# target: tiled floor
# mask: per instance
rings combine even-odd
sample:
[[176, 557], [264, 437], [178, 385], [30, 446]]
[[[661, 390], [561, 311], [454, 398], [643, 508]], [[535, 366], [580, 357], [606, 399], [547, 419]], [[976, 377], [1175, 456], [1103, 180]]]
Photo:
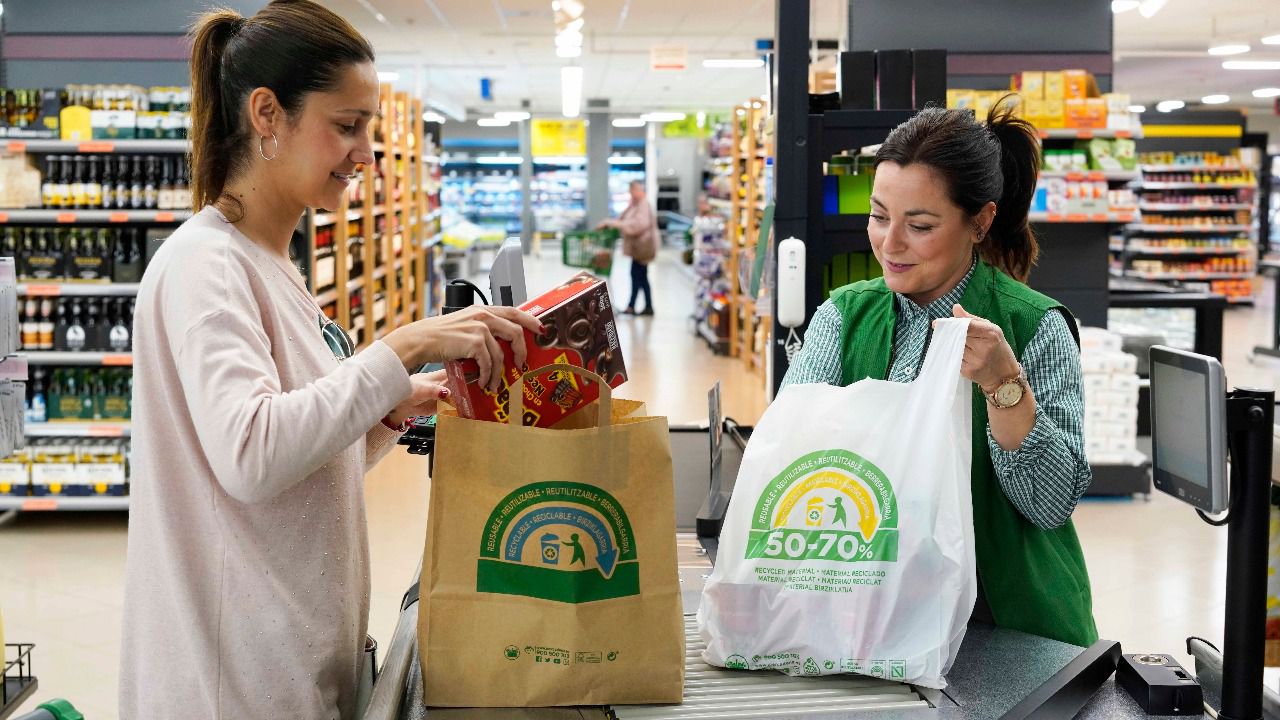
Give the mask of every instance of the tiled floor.
[[[28, 514], [0, 526], [0, 608], [4, 615], [7, 642], [36, 642], [35, 667], [41, 686], [36, 698], [66, 697], [92, 720], [114, 719], [127, 518], [120, 514]], [[1075, 516], [1089, 564], [1095, 596], [1095, 613], [1102, 635], [1122, 641], [1127, 651], [1156, 650], [1182, 656], [1187, 635], [1201, 635], [1218, 643], [1223, 629], [1226, 532], [1202, 523], [1189, 508], [1159, 495], [1148, 500], [1084, 501]], [[644, 399], [652, 413], [667, 415], [673, 423], [693, 423], [706, 417], [706, 391], [717, 379], [723, 382], [725, 413], [749, 424], [763, 411], [762, 380], [746, 374], [740, 362], [714, 356], [691, 333], [687, 319], [692, 281], [673, 257], [663, 255], [651, 270], [658, 313], [654, 318], [620, 318], [620, 334], [631, 378], [618, 395]], [[385, 641], [394, 627], [401, 600], [422, 554], [429, 480], [425, 460], [397, 452], [369, 475], [367, 494], [373, 567], [372, 634]], [[1225, 363], [1231, 382], [1275, 387], [1280, 377], [1280, 361], [1249, 362], [1246, 355], [1255, 343], [1268, 341], [1271, 304], [1265, 293], [1258, 308], [1233, 310], [1227, 318]], [[569, 274], [545, 249], [546, 259], [530, 261], [529, 287], [546, 287]], [[615, 270], [615, 294], [628, 288], [625, 260]]]

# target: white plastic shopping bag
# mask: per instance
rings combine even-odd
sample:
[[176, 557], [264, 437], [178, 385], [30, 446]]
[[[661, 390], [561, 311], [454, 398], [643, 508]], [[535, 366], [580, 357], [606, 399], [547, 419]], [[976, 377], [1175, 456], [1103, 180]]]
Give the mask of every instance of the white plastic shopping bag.
[[970, 483], [972, 385], [960, 375], [968, 320], [939, 320], [919, 377], [907, 384], [866, 379], [844, 388], [816, 384], [790, 386], [779, 394], [759, 422], [746, 449], [721, 535], [717, 560], [697, 615], [708, 664], [737, 669], [768, 669], [794, 675], [861, 674], [940, 689], [962, 641], [977, 595]]

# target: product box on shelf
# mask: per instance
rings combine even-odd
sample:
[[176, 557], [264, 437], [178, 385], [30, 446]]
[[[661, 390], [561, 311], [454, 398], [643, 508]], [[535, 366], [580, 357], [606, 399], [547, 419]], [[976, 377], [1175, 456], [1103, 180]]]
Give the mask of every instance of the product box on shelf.
[[[588, 369], [605, 379], [611, 387], [619, 387], [627, 377], [606, 282], [584, 272], [544, 294], [525, 303], [521, 308], [538, 319], [547, 329], [541, 336], [524, 331], [528, 367], [535, 370], [553, 364], [569, 364]], [[507, 422], [510, 386], [523, 374], [515, 365], [509, 342], [500, 340], [506, 357], [501, 390], [495, 394], [486, 390], [481, 382], [478, 364], [471, 359], [447, 362], [446, 367], [455, 407], [462, 418]], [[599, 389], [574, 376], [548, 371], [525, 383], [525, 425], [548, 427], [598, 398]]]
[[25, 449], [20, 449], [10, 456], [0, 461], [0, 496], [25, 496], [30, 494], [30, 482], [29, 455]]
[[1081, 363], [1085, 405], [1084, 434], [1086, 456], [1092, 464], [1129, 464], [1135, 459], [1138, 451], [1136, 445], [1139, 385], [1137, 373], [1137, 357], [1122, 351], [1123, 342], [1120, 336], [1102, 329], [1085, 327], [1081, 329]]
[[1048, 73], [1037, 71], [1023, 71], [1021, 74], [1021, 82], [1018, 91], [1025, 99], [1041, 100], [1047, 96], [1047, 89], [1046, 85]]
[[94, 139], [132, 139], [137, 137], [138, 115], [135, 111], [117, 110], [93, 110], [90, 115], [91, 131]]
[[0, 148], [0, 207], [9, 208], [37, 208], [41, 206], [41, 177], [39, 171], [30, 164], [28, 156], [24, 153], [9, 153]]

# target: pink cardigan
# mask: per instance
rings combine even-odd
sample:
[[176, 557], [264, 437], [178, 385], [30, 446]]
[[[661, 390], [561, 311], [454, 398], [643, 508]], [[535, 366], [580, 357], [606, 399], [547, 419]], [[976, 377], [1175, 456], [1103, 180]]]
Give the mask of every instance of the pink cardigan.
[[363, 473], [393, 446], [396, 435], [379, 421], [411, 392], [408, 374], [392, 350], [379, 341], [349, 360], [339, 363], [321, 336], [320, 311], [295, 268], [249, 240], [208, 206], [166, 240], [143, 277], [135, 318], [132, 480], [120, 686], [120, 718], [351, 718], [369, 607], [369, 557], [363, 488]]

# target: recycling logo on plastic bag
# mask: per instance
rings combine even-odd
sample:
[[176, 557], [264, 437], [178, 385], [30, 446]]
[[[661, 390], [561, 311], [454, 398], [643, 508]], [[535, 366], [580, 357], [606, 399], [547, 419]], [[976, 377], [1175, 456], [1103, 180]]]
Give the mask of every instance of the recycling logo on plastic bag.
[[889, 481], [876, 466], [855, 453], [842, 450], [826, 450], [805, 455], [794, 462], [766, 487], [755, 508], [745, 557], [784, 560], [822, 560], [848, 563], [896, 561], [898, 548], [898, 524], [896, 496]]

